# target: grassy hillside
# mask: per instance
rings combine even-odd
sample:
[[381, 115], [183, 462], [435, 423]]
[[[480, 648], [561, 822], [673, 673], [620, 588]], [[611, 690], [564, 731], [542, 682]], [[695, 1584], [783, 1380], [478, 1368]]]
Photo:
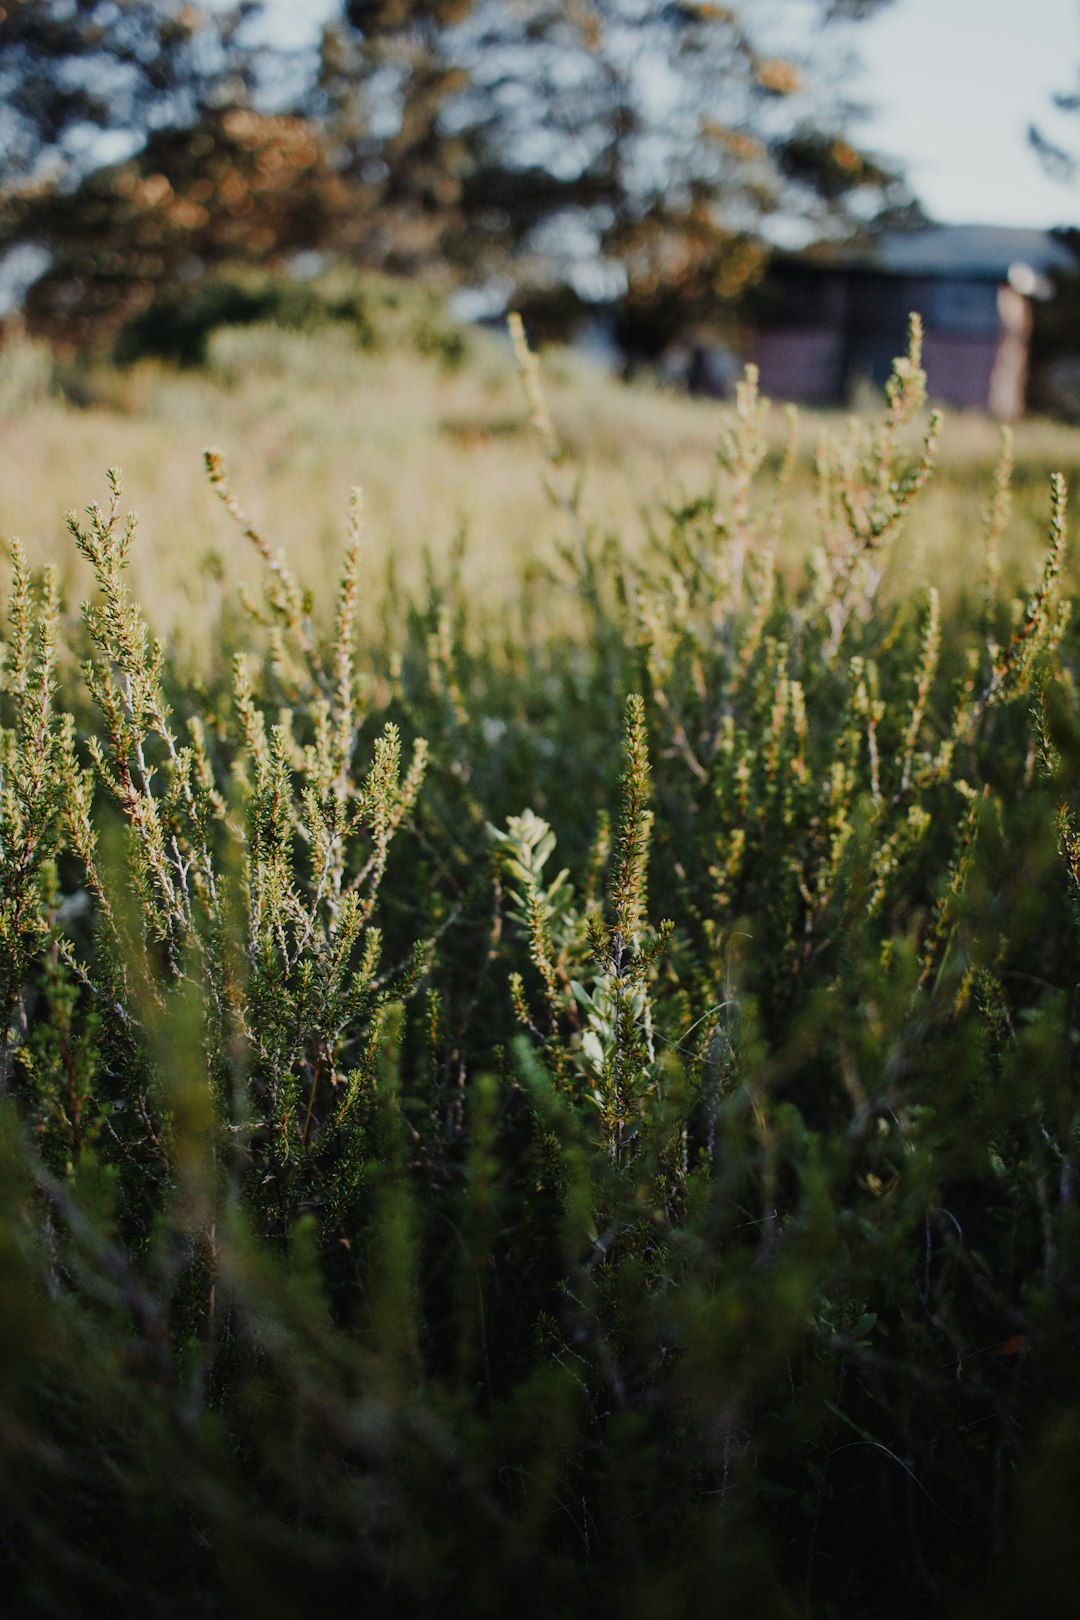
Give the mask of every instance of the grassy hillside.
[[[22, 530], [7, 592], [0, 699], [0, 1570], [18, 1616], [439, 1617], [947, 1617], [1062, 1613], [1076, 1587], [1080, 1316], [1080, 713], [1063, 482], [1045, 464], [1076, 437], [1034, 424], [1017, 434], [1015, 479], [984, 423], [939, 424], [926, 413], [917, 331], [873, 422], [806, 422], [790, 450], [748, 381], [729, 410], [619, 387], [556, 355], [544, 395], [531, 357], [480, 341], [464, 363], [254, 328], [217, 334], [204, 371], [135, 370], [80, 378], [81, 407], [50, 397], [40, 360], [8, 352], [8, 523]], [[124, 491], [81, 458], [121, 461], [144, 522], [128, 521]]]
[[[199, 474], [205, 447], [219, 448], [251, 518], [319, 591], [338, 573], [349, 490], [361, 486], [366, 510], [365, 573], [382, 581], [389, 557], [410, 589], [422, 578], [425, 552], [442, 562], [464, 541], [464, 582], [476, 607], [513, 604], [528, 571], [551, 563], [569, 530], [544, 490], [543, 465], [508, 342], [476, 333], [460, 365], [407, 344], [360, 349], [345, 328], [306, 334], [259, 326], [219, 330], [211, 336], [206, 368], [179, 371], [149, 360], [118, 371], [59, 372], [32, 350], [0, 354], [0, 444], [9, 473], [0, 489], [0, 534], [21, 536], [34, 562], [56, 561], [75, 600], [87, 586], [57, 516], [90, 500], [108, 465], [123, 467], [127, 496], [141, 516], [144, 542], [132, 558], [132, 585], [159, 627], [191, 636], [213, 619], [220, 596], [253, 577], [250, 553]], [[626, 387], [571, 353], [556, 351], [545, 360], [545, 392], [589, 521], [636, 551], [660, 507], [718, 495], [717, 453], [723, 408], [647, 385]], [[923, 499], [921, 518], [900, 565], [909, 580], [930, 572], [948, 599], [968, 585], [973, 544], [998, 448], [998, 432], [984, 418], [948, 421], [934, 478]], [[1017, 428], [1015, 508], [1002, 561], [1014, 581], [1042, 547], [1048, 475], [1076, 461], [1078, 430], [1027, 421]], [[808, 411], [799, 419], [799, 459], [785, 511], [781, 559], [797, 567], [813, 537], [813, 460], [822, 432], [842, 436], [846, 419]], [[788, 426], [779, 407], [766, 426], [772, 459], [782, 457]]]

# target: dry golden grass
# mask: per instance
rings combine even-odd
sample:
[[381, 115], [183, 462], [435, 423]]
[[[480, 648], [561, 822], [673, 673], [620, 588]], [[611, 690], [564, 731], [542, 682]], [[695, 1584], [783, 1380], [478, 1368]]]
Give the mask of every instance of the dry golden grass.
[[[208, 486], [201, 467], [204, 447], [223, 452], [235, 492], [255, 523], [318, 593], [328, 596], [340, 559], [349, 489], [362, 486], [369, 539], [369, 603], [379, 597], [388, 562], [406, 588], [422, 579], [424, 553], [444, 560], [460, 534], [466, 536], [464, 579], [473, 601], [497, 611], [515, 599], [523, 572], [552, 560], [567, 523], [544, 491], [546, 469], [506, 343], [483, 333], [472, 339], [466, 365], [452, 372], [414, 351], [363, 352], [334, 332], [309, 337], [252, 327], [218, 332], [204, 372], [177, 372], [150, 363], [82, 379], [83, 407], [49, 394], [33, 356], [2, 355], [0, 537], [20, 536], [35, 562], [60, 561], [71, 601], [85, 588], [62, 521], [64, 511], [103, 496], [105, 466], [121, 466], [127, 500], [141, 516], [140, 539], [132, 558], [132, 582], [157, 627], [196, 649], [216, 598], [258, 575], [257, 559]], [[582, 501], [588, 519], [634, 548], [646, 533], [642, 512], [710, 491], [716, 476], [715, 450], [724, 407], [645, 385], [625, 386], [574, 354], [557, 350], [544, 358], [545, 383], [556, 428], [583, 480]], [[902, 553], [920, 574], [932, 574], [945, 594], [964, 589], [980, 554], [979, 525], [999, 436], [994, 423], [975, 416], [947, 419], [940, 472], [920, 502]], [[1021, 423], [1016, 434], [1017, 502], [1005, 565], [1034, 566], [1045, 531], [1048, 471], [1077, 464], [1080, 430], [1043, 422]], [[801, 475], [785, 542], [794, 558], [812, 539], [810, 479]], [[817, 436], [845, 425], [840, 414], [803, 413], [799, 433], [807, 473]], [[785, 424], [775, 412], [778, 449]]]

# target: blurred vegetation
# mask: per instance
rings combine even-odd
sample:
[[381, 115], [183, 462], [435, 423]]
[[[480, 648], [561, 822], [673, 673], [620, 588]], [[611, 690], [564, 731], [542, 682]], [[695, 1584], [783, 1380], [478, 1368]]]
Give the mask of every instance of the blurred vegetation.
[[[244, 511], [222, 456], [208, 454], [209, 487], [262, 571], [262, 592], [222, 615], [198, 660], [155, 640], [129, 585], [146, 538], [126, 516], [118, 474], [67, 534], [93, 584], [80, 621], [16, 546], [3, 638], [0, 824], [0, 992], [3, 996], [0, 1362], [0, 1561], [13, 1613], [29, 1615], [381, 1615], [784, 1616], [1059, 1613], [1074, 1588], [1078, 1419], [1077, 1035], [1080, 711], [1065, 575], [1065, 486], [1039, 478], [1043, 544], [1010, 561], [1011, 444], [1005, 441], [946, 605], [921, 549], [940, 423], [925, 418], [917, 330], [880, 416], [823, 442], [806, 509], [797, 432], [777, 445], [750, 375], [722, 420], [711, 487], [657, 501], [635, 546], [587, 514], [560, 418], [519, 332], [526, 399], [563, 535], [496, 611], [451, 559], [414, 590], [374, 575], [358, 498], [326, 605]], [[624, 390], [626, 407], [665, 432], [663, 401]], [[336, 340], [275, 334], [326, 359]]]
[[157, 294], [150, 305], [118, 330], [112, 348], [112, 360], [123, 367], [143, 358], [158, 358], [196, 367], [207, 361], [210, 337], [221, 329], [259, 325], [308, 334], [335, 327], [359, 349], [396, 347], [422, 355], [435, 354], [450, 368], [461, 362], [466, 350], [465, 333], [446, 315], [443, 299], [431, 288], [369, 273], [361, 275], [339, 267], [305, 280], [226, 264], [217, 274], [201, 279], [192, 290], [169, 289]]
[[1057, 272], [1050, 277], [1051, 296], [1035, 306], [1031, 355], [1032, 385], [1030, 392], [1032, 406], [1070, 422], [1080, 422], [1080, 228], [1055, 231], [1056, 238], [1071, 251], [1074, 261], [1071, 269]]
[[856, 142], [859, 109], [849, 95], [851, 25], [889, 0], [816, 0], [788, 21], [788, 54], [777, 54], [777, 29], [754, 7], [597, 0], [579, 6], [544, 0], [339, 0], [321, 26], [291, 27], [262, 0], [200, 6], [173, 0], [21, 0], [0, 10], [0, 92], [7, 114], [0, 136], [0, 248], [45, 255], [24, 301], [28, 332], [66, 350], [107, 347], [117, 329], [230, 260], [280, 268], [296, 252], [326, 251], [366, 268], [511, 291], [571, 320], [597, 303], [619, 302], [619, 335], [631, 360], [653, 359], [676, 334], [704, 320], [728, 320], [733, 302], [762, 275], [770, 251], [770, 219], [802, 219], [815, 236], [845, 240], [912, 207], [903, 179]]

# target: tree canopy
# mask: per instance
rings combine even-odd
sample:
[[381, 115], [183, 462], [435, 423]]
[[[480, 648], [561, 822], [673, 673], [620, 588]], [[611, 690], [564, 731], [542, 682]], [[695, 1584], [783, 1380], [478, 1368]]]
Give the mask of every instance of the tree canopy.
[[646, 0], [521, 0], [347, 0], [340, 25], [326, 36], [323, 87], [349, 135], [346, 158], [380, 174], [386, 199], [447, 220], [445, 252], [474, 266], [507, 249], [557, 276], [606, 271], [609, 286], [693, 281], [706, 264], [717, 292], [739, 292], [757, 260], [750, 247], [771, 220], [798, 218], [813, 233], [829, 232], [902, 197], [895, 177], [855, 145], [849, 133], [856, 112], [829, 66], [837, 25], [877, 10], [885, 0], [806, 0], [800, 50], [779, 52], [776, 7]]
[[[156, 192], [174, 228], [158, 231], [157, 273], [166, 276], [235, 242], [240, 253], [271, 258], [305, 243], [405, 273], [435, 270], [476, 283], [495, 278], [535, 294], [619, 300], [630, 320], [647, 315], [660, 346], [673, 328], [734, 300], [758, 278], [780, 227], [816, 238], [851, 231], [910, 200], [899, 178], [856, 144], [857, 109], [844, 88], [849, 27], [889, 0], [804, 0], [795, 7], [668, 0], [343, 0], [308, 58], [296, 55], [270, 109], [266, 64], [275, 56], [263, 0], [210, 8], [159, 0], [18, 0], [0, 14], [0, 87], [10, 91], [0, 130], [0, 229], [8, 240], [78, 243], [80, 255], [110, 236], [115, 281], [133, 244], [130, 195]], [[318, 205], [292, 210], [285, 228], [275, 187], [252, 183], [252, 163], [239, 160], [234, 187], [198, 171], [200, 150], [221, 168], [230, 117], [266, 118], [270, 111], [306, 125], [318, 156], [301, 167], [308, 200], [317, 174]], [[105, 135], [129, 142], [121, 167], [90, 172]]]
[[44, 176], [63, 183], [96, 167], [110, 147], [101, 137], [112, 136], [130, 149], [140, 147], [153, 131], [166, 126], [192, 127], [210, 104], [241, 101], [250, 94], [256, 51], [244, 35], [262, 0], [232, 0], [227, 6], [198, 6], [182, 0], [8, 0], [0, 9], [0, 183], [5, 188]]

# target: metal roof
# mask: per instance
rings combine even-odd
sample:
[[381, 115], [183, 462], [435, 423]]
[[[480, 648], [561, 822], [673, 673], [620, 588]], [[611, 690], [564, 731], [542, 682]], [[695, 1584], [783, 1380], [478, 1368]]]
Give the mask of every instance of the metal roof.
[[867, 267], [899, 275], [926, 276], [951, 276], [1005, 282], [1012, 268], [1023, 264], [1042, 277], [1052, 272], [1077, 268], [1077, 260], [1069, 248], [1049, 231], [975, 224], [971, 225], [936, 225], [912, 231], [887, 233], [861, 261]]

